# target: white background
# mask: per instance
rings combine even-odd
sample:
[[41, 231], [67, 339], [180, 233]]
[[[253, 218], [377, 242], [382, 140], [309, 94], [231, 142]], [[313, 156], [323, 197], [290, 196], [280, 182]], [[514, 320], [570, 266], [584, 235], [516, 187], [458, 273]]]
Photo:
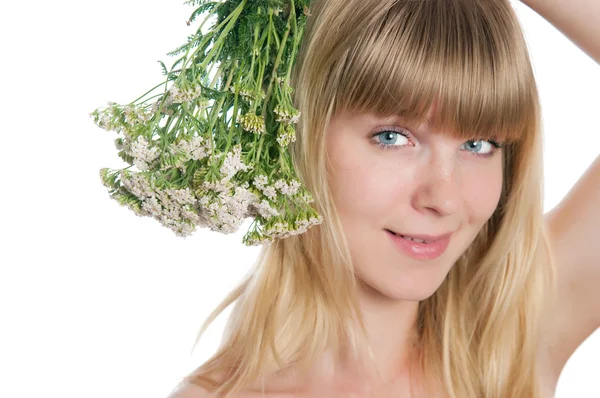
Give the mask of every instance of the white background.
[[[241, 239], [248, 223], [235, 235], [226, 236], [201, 230], [184, 240], [149, 218], [139, 218], [109, 198], [97, 175], [100, 168], [122, 166], [112, 142], [117, 135], [97, 128], [87, 114], [109, 100], [126, 104], [162, 80], [158, 59], [170, 65], [175, 59], [166, 55], [193, 33], [197, 24], [187, 28], [185, 22], [194, 8], [177, 1], [142, 0], [11, 2], [0, 11], [0, 83], [2, 192], [0, 199], [2, 219], [0, 261], [0, 397], [165, 398], [181, 376], [207, 358], [218, 341], [226, 312], [208, 332], [192, 356], [191, 349], [201, 322], [250, 267], [259, 250], [242, 246]], [[546, 137], [546, 210], [554, 206], [600, 152], [599, 102], [600, 67], [531, 9], [516, 3], [528, 40], [541, 93]], [[558, 398], [600, 397], [600, 330], [587, 340], [572, 357], [559, 380]]]

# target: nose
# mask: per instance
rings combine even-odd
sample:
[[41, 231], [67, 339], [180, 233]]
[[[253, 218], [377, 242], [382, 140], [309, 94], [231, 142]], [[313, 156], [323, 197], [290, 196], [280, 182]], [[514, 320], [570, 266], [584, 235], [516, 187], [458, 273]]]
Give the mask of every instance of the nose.
[[441, 216], [447, 216], [458, 212], [460, 208], [462, 201], [461, 185], [459, 180], [460, 176], [456, 171], [456, 167], [455, 162], [452, 157], [444, 160], [439, 157], [432, 156], [426, 164], [422, 165], [422, 172], [417, 178], [417, 188], [413, 198], [413, 206], [420, 211], [425, 212], [434, 212]]

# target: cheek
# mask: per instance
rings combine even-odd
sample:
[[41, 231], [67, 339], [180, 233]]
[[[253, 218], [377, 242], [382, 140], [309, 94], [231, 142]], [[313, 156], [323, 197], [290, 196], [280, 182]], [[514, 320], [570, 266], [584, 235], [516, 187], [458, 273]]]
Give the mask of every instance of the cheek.
[[347, 218], [361, 219], [368, 222], [375, 222], [385, 217], [385, 213], [390, 211], [395, 196], [394, 187], [390, 180], [394, 177], [382, 170], [372, 167], [365, 166], [366, 163], [353, 162], [352, 164], [345, 164], [337, 165], [335, 172], [330, 175], [330, 185], [334, 199], [341, 214]]
[[[405, 195], [397, 190], [407, 190], [410, 185], [409, 181], [411, 173], [408, 167], [396, 164], [385, 157], [366, 147], [364, 143], [355, 144], [338, 139], [336, 148], [330, 148], [330, 158], [329, 185], [337, 207], [346, 227], [352, 227], [352, 223], [358, 226], [372, 225], [380, 227], [382, 222], [389, 222], [390, 215], [399, 204], [399, 198], [409, 197], [408, 190]], [[400, 185], [398, 181], [404, 181]]]
[[483, 169], [476, 174], [469, 173], [469, 177], [465, 179], [463, 186], [463, 191], [465, 194], [465, 201], [467, 205], [469, 215], [472, 222], [482, 224], [486, 222], [491, 216], [497, 207], [500, 197], [502, 186], [502, 173], [501, 166], [497, 168]]

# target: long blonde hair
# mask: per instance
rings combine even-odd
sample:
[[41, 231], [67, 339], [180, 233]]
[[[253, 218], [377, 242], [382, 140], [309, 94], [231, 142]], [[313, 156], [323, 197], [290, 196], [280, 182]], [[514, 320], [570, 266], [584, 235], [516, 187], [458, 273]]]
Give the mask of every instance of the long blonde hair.
[[366, 334], [358, 303], [358, 284], [341, 224], [328, 185], [328, 171], [325, 136], [330, 118], [341, 110], [368, 111], [383, 115], [400, 114], [414, 122], [422, 122], [433, 101], [439, 101], [435, 128], [461, 138], [501, 139], [507, 143], [503, 150], [504, 183], [498, 208], [434, 294], [419, 303], [418, 330], [422, 369], [429, 385], [453, 398], [542, 397], [537, 365], [538, 339], [544, 300], [554, 291], [555, 273], [543, 222], [542, 141], [538, 93], [524, 35], [514, 10], [508, 0], [313, 0], [293, 78], [295, 105], [302, 115], [297, 126], [297, 141], [290, 146], [294, 167], [315, 198], [314, 207], [324, 218], [323, 224], [263, 247], [251, 273], [210, 315], [200, 330], [197, 341], [211, 322], [225, 309], [234, 303], [220, 347], [210, 359], [182, 380], [228, 396], [278, 370], [290, 368], [306, 369], [327, 349], [339, 349], [343, 343], [357, 351]]

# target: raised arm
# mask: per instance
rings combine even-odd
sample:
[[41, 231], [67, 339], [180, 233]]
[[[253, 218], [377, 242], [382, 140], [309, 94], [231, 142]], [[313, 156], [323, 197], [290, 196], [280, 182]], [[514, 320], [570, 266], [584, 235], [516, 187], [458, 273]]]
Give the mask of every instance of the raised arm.
[[598, 63], [600, 64], [600, 0], [520, 0], [549, 22], [560, 31], [576, 45]]
[[[551, 244], [556, 259], [558, 290], [557, 301], [548, 304], [549, 323], [547, 333], [552, 336], [550, 340], [550, 365], [556, 379], [572, 354], [584, 340], [600, 327], [600, 157], [598, 157], [560, 203], [546, 215]], [[528, 6], [553, 25], [582, 50], [600, 64], [600, 0], [521, 0]], [[600, 132], [597, 125], [592, 125], [588, 130], [594, 130], [594, 134]]]
[[582, 342], [600, 327], [600, 157], [598, 157], [560, 203], [546, 215], [549, 232], [557, 267], [558, 301], [550, 311], [553, 321], [552, 332], [556, 338], [554, 350], [555, 371], [559, 372], [572, 354]]

